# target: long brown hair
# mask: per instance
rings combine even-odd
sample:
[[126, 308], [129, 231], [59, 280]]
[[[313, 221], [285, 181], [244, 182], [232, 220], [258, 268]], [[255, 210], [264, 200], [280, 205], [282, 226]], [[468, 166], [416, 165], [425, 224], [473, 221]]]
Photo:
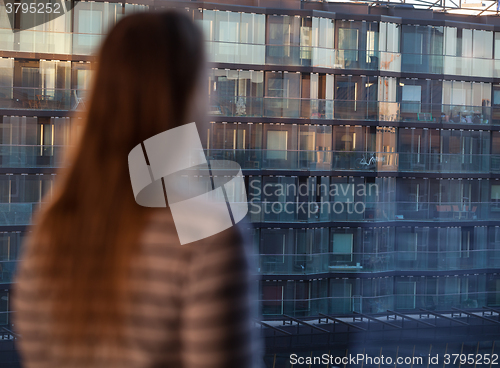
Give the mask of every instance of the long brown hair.
[[170, 10], [162, 13], [141, 13], [125, 17], [112, 29], [102, 45], [97, 61], [97, 69], [79, 143], [70, 158], [71, 166], [62, 171], [62, 177], [50, 203], [35, 218], [35, 225], [28, 242], [26, 257], [37, 274], [37, 289], [42, 293], [50, 293], [51, 302], [50, 319], [52, 326], [51, 337], [67, 350], [91, 341], [96, 345], [121, 336], [124, 314], [121, 302], [127, 289], [127, 271], [131, 260], [138, 247], [138, 239], [152, 210], [141, 207], [135, 203], [129, 176], [128, 155], [133, 147], [154, 135], [187, 122], [190, 101], [203, 75], [204, 58], [202, 33], [186, 15]]

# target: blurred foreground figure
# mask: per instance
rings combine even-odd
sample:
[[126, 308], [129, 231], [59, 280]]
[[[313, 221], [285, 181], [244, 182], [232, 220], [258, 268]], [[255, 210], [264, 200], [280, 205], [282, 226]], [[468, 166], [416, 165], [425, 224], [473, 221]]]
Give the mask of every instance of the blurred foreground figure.
[[235, 226], [202, 240], [181, 245], [169, 210], [143, 207], [136, 204], [130, 182], [127, 157], [133, 148], [152, 136], [192, 121], [201, 122], [206, 108], [204, 83], [205, 63], [202, 34], [187, 16], [173, 11], [162, 13], [137, 14], [124, 18], [109, 34], [103, 45], [98, 59], [96, 76], [80, 140], [69, 156], [69, 167], [63, 172], [52, 199], [35, 218], [32, 233], [25, 245], [24, 256], [18, 271], [14, 297], [15, 327], [20, 334], [19, 347], [25, 367], [138, 367], [202, 367], [233, 368], [256, 367], [261, 360], [252, 324], [254, 313], [253, 281], [249, 275], [249, 259], [240, 227]]

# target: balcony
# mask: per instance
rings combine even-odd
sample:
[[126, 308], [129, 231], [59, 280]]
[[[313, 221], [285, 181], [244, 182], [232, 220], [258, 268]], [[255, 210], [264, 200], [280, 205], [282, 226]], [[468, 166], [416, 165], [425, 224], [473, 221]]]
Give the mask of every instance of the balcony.
[[416, 172], [439, 173], [479, 173], [500, 172], [500, 155], [480, 154], [418, 153], [369, 152], [357, 151], [324, 151], [247, 149], [207, 149], [206, 156], [211, 159], [237, 161], [244, 170], [294, 170], [317, 171], [357, 171], [380, 172]]
[[0, 203], [0, 226], [26, 226], [31, 224], [31, 218], [34, 211], [38, 209], [40, 203]]
[[210, 61], [217, 63], [251, 64], [258, 65], [309, 66], [336, 69], [365, 70], [374, 70], [410, 73], [437, 74], [483, 77], [499, 77], [500, 60], [488, 58], [457, 56], [437, 54], [407, 53], [360, 49], [337, 49], [306, 45], [292, 45], [256, 44], [220, 41], [207, 41], [206, 46]]
[[83, 99], [85, 91], [73, 89], [61, 89], [39, 88], [11, 87], [0, 87], [0, 109], [24, 109], [47, 110], [60, 110], [65, 111], [75, 109]]
[[[228, 117], [254, 117], [312, 119], [329, 119], [379, 121], [399, 121], [429, 124], [438, 123], [461, 124], [491, 124], [492, 108], [485, 106], [454, 105], [438, 104], [429, 104], [414, 102], [394, 102], [351, 100], [333, 100], [271, 97], [221, 96], [213, 96], [210, 108], [210, 115]], [[500, 114], [495, 109], [495, 114]]]
[[259, 300], [263, 316], [277, 316], [282, 317], [283, 314], [296, 317], [317, 315], [321, 313], [332, 315], [359, 313], [382, 313], [388, 310], [404, 311], [417, 310], [421, 308], [433, 311], [448, 311], [453, 308], [468, 309], [483, 305], [489, 305], [488, 300], [494, 300], [496, 291], [478, 291], [465, 293], [445, 291], [438, 293], [423, 293], [374, 295], [370, 292], [363, 295], [351, 295], [344, 291], [345, 296], [339, 296], [308, 298], [276, 298]]
[[62, 166], [62, 152], [67, 147], [63, 146], [44, 145], [46, 146], [36, 145], [0, 145], [0, 168], [56, 168]]
[[[238, 162], [243, 170], [281, 170], [320, 171], [415, 172], [442, 173], [500, 173], [500, 155], [483, 154], [407, 153], [348, 151], [267, 150], [263, 149], [208, 149], [204, 151], [209, 160], [229, 160]], [[46, 145], [0, 145], [0, 168], [57, 168], [63, 165], [63, 152], [66, 146]]]
[[[0, 261], [0, 284], [8, 284], [12, 283], [15, 275], [15, 271], [17, 266], [18, 261]], [[0, 313], [0, 321], [2, 320], [2, 316]]]
[[[500, 108], [484, 106], [429, 104], [408, 101], [400, 102], [371, 101], [357, 100], [336, 100], [293, 98], [268, 97], [224, 96], [212, 96], [208, 114], [213, 116], [230, 117], [249, 117], [307, 119], [384, 121], [391, 122], [398, 121], [416, 123], [422, 123], [426, 126], [435, 123], [468, 125], [473, 124], [479, 125], [500, 124]], [[25, 109], [59, 111], [75, 110], [79, 104], [84, 102], [87, 90], [10, 87], [0, 87], [0, 109]]]
[[9, 51], [31, 53], [46, 53], [58, 55], [66, 55], [70, 54], [81, 55], [91, 55], [96, 52], [105, 35], [103, 34], [92, 34], [52, 31], [45, 31], [33, 29], [22, 30], [19, 34], [19, 38], [15, 37], [13, 33], [10, 29], [0, 29], [0, 46], [3, 51]]
[[[500, 220], [500, 204], [496, 202], [477, 202], [465, 204], [457, 202], [443, 202], [439, 203], [431, 202], [364, 202], [361, 197], [359, 200], [343, 202], [275, 202], [250, 200], [248, 207], [250, 220], [255, 223], [311, 223], [318, 224], [332, 222], [411, 222], [417, 221], [430, 222], [456, 222], [459, 226], [472, 221], [485, 220]], [[31, 224], [31, 215], [42, 203], [0, 203], [0, 226], [26, 226]]]
[[500, 219], [500, 202], [470, 202], [466, 203], [456, 202], [403, 202], [399, 201], [385, 202], [365, 202], [363, 197], [346, 200], [318, 202], [279, 202], [250, 200], [249, 205], [250, 220], [257, 223], [296, 223], [351, 222], [406, 222], [425, 221], [432, 222], [468, 222], [480, 220], [495, 220]]
[[[415, 250], [410, 251], [399, 251], [372, 253], [337, 253], [333, 252], [312, 254], [264, 254], [256, 255], [257, 272], [264, 275], [302, 275], [324, 273], [351, 273], [374, 272], [403, 271], [439, 271], [484, 269], [494, 267], [500, 256], [500, 250], [487, 249], [477, 250], [438, 251], [420, 251]], [[448, 243], [447, 247], [457, 247], [457, 244]]]

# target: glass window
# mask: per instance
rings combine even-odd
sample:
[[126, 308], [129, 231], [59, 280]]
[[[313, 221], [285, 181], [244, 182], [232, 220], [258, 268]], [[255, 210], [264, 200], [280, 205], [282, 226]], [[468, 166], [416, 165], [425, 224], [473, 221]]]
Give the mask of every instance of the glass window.
[[[13, 89], [12, 90], [14, 79], [14, 58], [0, 58], [0, 104], [5, 103], [9, 103], [9, 100], [12, 99]], [[10, 107], [9, 105], [4, 107]]]
[[265, 76], [266, 80], [266, 88], [264, 109], [267, 116], [292, 117], [299, 117], [300, 112], [301, 82], [301, 73], [273, 72], [266, 72]]
[[267, 285], [265, 283], [262, 287], [262, 312], [264, 315], [275, 314], [279, 314], [279, 315], [283, 314], [283, 296], [284, 290], [283, 286], [271, 285]]
[[396, 236], [396, 240], [398, 248], [398, 259], [401, 261], [413, 261], [417, 259], [417, 252], [418, 232], [410, 233], [412, 232], [398, 232], [397, 230]]
[[269, 15], [267, 19], [266, 63], [270, 64], [293, 65], [301, 65], [300, 52], [300, 30], [301, 18], [296, 16]]
[[335, 65], [337, 68], [358, 69], [379, 69], [378, 50], [378, 45], [379, 39], [378, 22], [370, 22], [348, 21], [336, 21], [336, 33], [335, 43], [337, 50]]
[[[83, 9], [78, 12], [78, 33], [91, 34], [101, 34], [103, 30], [103, 26], [102, 13], [98, 10], [91, 10]], [[82, 43], [83, 38], [82, 37], [81, 42]]]
[[500, 203], [500, 185], [491, 185], [491, 201], [494, 203]]
[[265, 44], [265, 15], [261, 14], [257, 14], [241, 13], [241, 25], [240, 30], [239, 41], [242, 43], [261, 44]]
[[380, 25], [380, 69], [397, 72], [401, 71], [401, 55], [399, 54], [400, 50], [400, 43], [401, 25], [398, 24], [381, 22]]
[[421, 86], [415, 85], [404, 85], [402, 88], [402, 101], [408, 101], [421, 102]]
[[208, 10], [204, 9], [203, 12], [203, 19], [201, 19], [201, 26], [203, 30], [205, 37], [206, 41], [215, 41], [216, 39], [214, 31], [215, 16], [216, 12], [212, 10]]
[[67, 61], [52, 61], [40, 60], [40, 85], [42, 88], [42, 95], [49, 96], [52, 101], [45, 101], [47, 106], [50, 104], [57, 108], [62, 107], [52, 103], [56, 97], [60, 98], [62, 96], [55, 96], [59, 93], [64, 93], [64, 91], [55, 91], [56, 88], [62, 90], [70, 88], [70, 80], [71, 62]]
[[404, 310], [409, 309], [415, 309], [416, 303], [416, 281], [411, 281], [402, 280], [400, 281], [396, 281], [396, 292], [397, 296], [396, 303], [396, 308]]
[[[261, 234], [262, 238], [260, 252], [261, 254], [276, 255], [281, 255], [285, 254], [286, 234], [286, 230], [278, 229], [263, 229]], [[278, 257], [282, 260], [284, 257]]]
[[242, 13], [226, 11], [214, 11], [205, 9], [203, 12], [203, 19], [199, 19], [207, 41], [207, 51], [212, 60], [216, 62], [225, 62], [255, 64], [265, 64], [265, 15], [260, 14]]
[[240, 17], [239, 13], [230, 12], [226, 11], [217, 11], [216, 14], [216, 39], [220, 41], [225, 42], [235, 43], [239, 41], [239, 37]]
[[300, 280], [295, 282], [295, 293], [294, 297], [295, 301], [295, 313], [306, 313], [309, 309], [309, 305], [310, 291], [309, 282]]
[[[269, 149], [268, 138], [272, 139], [270, 143], [272, 147], [276, 147], [278, 149], [282, 148], [286, 150], [290, 153], [298, 149], [298, 125], [278, 124], [272, 124], [263, 124], [263, 136], [264, 140], [263, 145], [264, 148]], [[283, 132], [281, 133], [274, 133], [268, 134], [268, 132]], [[283, 153], [287, 153], [285, 150]]]
[[25, 30], [19, 32], [19, 50], [27, 52], [37, 52], [67, 54], [71, 54], [71, 30], [72, 12], [66, 12], [61, 8], [62, 15], [54, 18], [52, 14], [44, 13], [37, 13], [36, 18], [39, 25], [33, 27], [34, 21], [33, 14], [21, 14], [21, 28]]
[[[1, 292], [0, 293], [0, 312], [9, 312], [9, 308], [10, 302], [9, 297], [10, 295], [8, 291], [3, 291]], [[2, 280], [5, 275], [5, 277], [9, 277], [10, 272], [9, 268], [9, 263], [4, 263], [6, 264], [0, 264], [1, 269], [0, 272], [1, 276], [2, 274]], [[0, 324], [5, 325], [9, 324], [10, 314], [8, 313], [0, 313]]]
[[[125, 6], [125, 10], [124, 15], [126, 15], [144, 11], [146, 11], [150, 8], [149, 7], [148, 5], [136, 4], [132, 4], [126, 3]], [[121, 15], [119, 13], [119, 11], [117, 15]], [[121, 18], [121, 16], [117, 18]], [[120, 5], [122, 4], [117, 4]]]
[[91, 72], [91, 70], [87, 69], [78, 69], [74, 72], [76, 72], [76, 89], [81, 90], [89, 90], [90, 88]]
[[495, 154], [496, 155], [500, 154], [500, 132], [496, 131], [497, 132], [492, 132], [491, 152], [491, 154]]
[[[0, 144], [11, 145], [39, 145], [38, 134], [38, 126], [36, 117], [27, 117], [5, 116], [4, 115], [2, 124], [0, 124]], [[17, 159], [13, 155], [12, 159]]]
[[334, 67], [334, 21], [330, 19], [313, 17], [312, 22], [311, 43], [313, 47], [312, 54], [312, 65], [315, 66]]
[[338, 47], [341, 50], [357, 50], [358, 46], [358, 29], [340, 28], [339, 27], [338, 36], [339, 34]]
[[466, 106], [482, 106], [487, 107], [491, 105], [491, 93], [492, 87], [490, 83], [476, 82], [452, 81], [443, 81], [443, 90], [442, 94], [443, 104], [459, 105]]
[[330, 305], [330, 313], [335, 314], [340, 314], [351, 313], [353, 309], [352, 284], [347, 280], [342, 280], [330, 279], [330, 297], [332, 298], [332, 302]]
[[[457, 39], [457, 28], [453, 27], [444, 27], [444, 55], [457, 56], [462, 56], [459, 52], [461, 49], [461, 44], [459, 44], [459, 39], [461, 42], [461, 37]], [[461, 31], [460, 34], [461, 36]]]
[[0, 234], [0, 261], [4, 261], [17, 260], [18, 248], [20, 241], [20, 233], [8, 232]]
[[53, 145], [60, 146], [67, 145], [70, 143], [71, 133], [71, 123], [70, 118], [66, 117], [54, 117], [50, 119], [50, 123], [54, 128], [54, 140]]
[[11, 183], [13, 175], [3, 175], [1, 176], [0, 177], [0, 203], [9, 203], [11, 199], [10, 197], [11, 189]]
[[399, 43], [400, 35], [400, 24], [380, 22], [380, 50], [385, 51], [398, 53], [400, 50], [400, 41]]
[[[358, 29], [339, 28], [338, 33], [338, 53], [343, 55], [343, 59], [348, 62], [353, 61], [358, 61]], [[347, 67], [350, 65], [346, 65]]]
[[0, 49], [6, 51], [14, 51], [14, 32], [12, 32], [11, 24], [9, 20], [9, 16], [5, 8], [4, 1], [0, 5]]
[[280, 131], [268, 130], [267, 135], [267, 149], [266, 154], [268, 159], [286, 159], [287, 151], [286, 153], [287, 148], [288, 132], [286, 131]]
[[103, 37], [110, 27], [114, 25], [122, 11], [122, 3], [78, 2], [74, 8], [74, 23], [73, 46], [73, 53], [87, 55], [95, 51]]
[[496, 59], [500, 59], [500, 32], [495, 32], [494, 37], [494, 58]]
[[313, 22], [312, 45], [317, 46], [323, 48], [334, 48], [334, 22], [332, 19], [322, 18], [318, 18], [314, 17]]
[[411, 72], [442, 73], [443, 63], [443, 41], [444, 27], [438, 27], [428, 26], [402, 25], [402, 71]]
[[300, 74], [298, 73], [266, 72], [266, 96], [271, 97], [296, 98], [300, 98]]
[[269, 15], [268, 18], [268, 24], [267, 22], [268, 29], [267, 40], [267, 44], [272, 45], [292, 45], [299, 46], [299, 33], [300, 17], [289, 16], [273, 15]]
[[489, 31], [481, 30], [473, 30], [473, 57], [478, 58], [487, 58], [492, 59], [493, 43], [493, 32]]
[[[336, 261], [345, 261], [349, 262], [352, 261], [353, 253], [352, 255], [353, 249], [353, 234], [342, 234], [334, 233], [333, 236], [332, 252]], [[351, 201], [352, 204], [353, 197]]]

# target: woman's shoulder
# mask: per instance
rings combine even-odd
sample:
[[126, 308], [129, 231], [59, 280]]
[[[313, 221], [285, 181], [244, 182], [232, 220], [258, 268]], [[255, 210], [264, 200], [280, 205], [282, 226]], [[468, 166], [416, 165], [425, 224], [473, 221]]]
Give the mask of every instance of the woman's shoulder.
[[[181, 222], [173, 217], [172, 212], [169, 208], [163, 208], [153, 213], [146, 227], [146, 231], [152, 233], [157, 233], [157, 235], [175, 235], [176, 243], [180, 244], [179, 235], [179, 230], [186, 232], [195, 233], [203, 229], [203, 233], [208, 231], [206, 229], [213, 225], [215, 229], [221, 225], [215, 222], [214, 217], [217, 217], [215, 212], [213, 216], [205, 218], [201, 221], [193, 221], [187, 218]], [[195, 236], [201, 239], [195, 241], [191, 241], [186, 244], [201, 244], [205, 245], [225, 239], [234, 241], [238, 239], [242, 241], [248, 236], [248, 231], [250, 224], [245, 221], [241, 221], [235, 225], [231, 225], [221, 231], [214, 230], [212, 235], [203, 237], [201, 236]]]
[[[195, 241], [184, 244], [179, 240], [179, 235], [178, 222], [174, 221], [171, 210], [167, 208], [162, 209], [154, 212], [150, 218], [144, 230], [141, 242], [154, 243], [160, 242], [166, 246], [177, 248], [184, 248], [190, 251], [203, 251], [208, 249], [227, 246], [231, 247], [248, 247], [249, 234], [250, 224], [245, 221], [240, 222], [214, 234]], [[195, 232], [202, 227], [207, 227], [207, 223], [210, 224], [210, 219], [207, 219], [206, 223], [189, 223], [189, 227], [187, 231]]]
[[[246, 253], [249, 251], [249, 232], [250, 224], [244, 221], [202, 239], [185, 244], [181, 244], [175, 222], [171, 212], [168, 208], [154, 213], [151, 217], [145, 229], [142, 239], [143, 242], [160, 244], [167, 249], [176, 250], [195, 256], [225, 249], [228, 251]], [[201, 223], [189, 223], [189, 231], [197, 231], [197, 227], [207, 226], [207, 224]], [[210, 224], [210, 218], [206, 221]]]
[[137, 260], [138, 265], [146, 262], [146, 267], [157, 269], [167, 270], [174, 273], [186, 282], [205, 283], [217, 282], [223, 284], [229, 280], [245, 282], [255, 268], [253, 264], [254, 260], [251, 254], [245, 223], [239, 223], [213, 235], [197, 241], [181, 245], [170, 210], [165, 210], [154, 214], [146, 228], [141, 246], [143, 257]]

